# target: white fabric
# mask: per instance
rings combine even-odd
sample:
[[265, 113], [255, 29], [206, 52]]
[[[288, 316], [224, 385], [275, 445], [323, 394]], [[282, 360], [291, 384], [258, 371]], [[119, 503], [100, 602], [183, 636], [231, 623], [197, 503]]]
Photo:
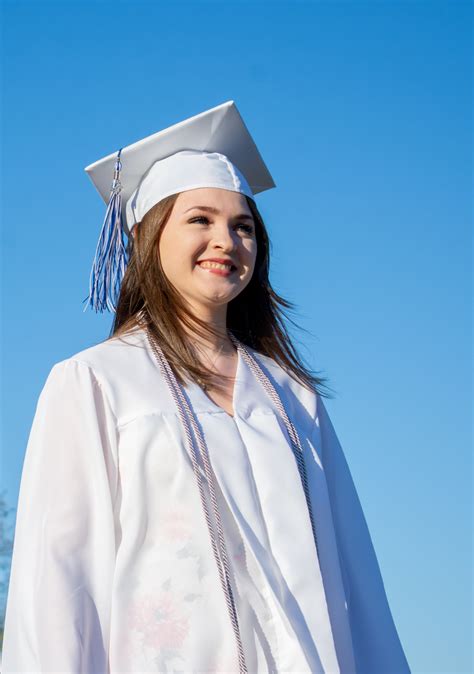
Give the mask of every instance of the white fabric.
[[236, 166], [223, 154], [216, 152], [205, 152], [194, 150], [185, 150], [173, 154], [154, 163], [145, 175], [126, 203], [126, 219], [129, 230], [135, 224], [141, 222], [142, 218], [153, 206], [166, 197], [176, 193], [193, 189], [210, 187], [224, 189], [241, 193], [253, 198], [253, 193], [245, 178]]
[[[120, 174], [123, 223], [126, 233], [137, 222], [132, 211], [126, 209], [126, 205], [144, 177], [154, 163], [163, 160], [183, 151], [195, 151], [199, 153], [218, 154], [229, 160], [234, 168], [228, 167], [241, 180], [241, 175], [245, 176], [246, 185], [242, 182], [246, 195], [251, 196], [275, 187], [275, 183], [262, 158], [255, 142], [241, 116], [234, 101], [230, 100], [170, 126], [125, 147], [121, 151], [122, 170]], [[112, 181], [117, 158], [117, 150], [87, 166], [85, 170], [104, 201], [108, 205], [110, 198]], [[179, 184], [174, 182], [176, 167], [172, 159], [167, 165], [171, 170], [170, 181], [167, 173], [167, 169], [163, 169], [160, 182], [154, 186], [159, 190], [170, 182], [168, 187], [161, 192], [161, 199], [179, 190]], [[199, 161], [194, 176], [194, 183], [201, 187], [214, 186], [199, 183], [202, 169], [208, 183], [207, 166]], [[216, 167], [219, 175], [225, 169], [215, 161], [214, 174]], [[223, 178], [226, 185], [232, 184], [228, 176]], [[222, 186], [219, 178], [216, 188]], [[192, 170], [188, 175], [193, 176]], [[144, 214], [142, 209], [140, 217]]]
[[[116, 674], [126, 672], [238, 672], [236, 643], [210, 543], [194, 474], [176, 409], [147, 343], [142, 330], [124, 338], [106, 341], [55, 365], [41, 394], [27, 448], [20, 489], [4, 638], [3, 674], [41, 672]], [[234, 577], [234, 593], [249, 672], [309, 672], [373, 674], [404, 674], [409, 671], [389, 609], [372, 544], [344, 456], [321, 398], [294, 381], [271, 359], [252, 351], [276, 386], [289, 415], [300, 434], [305, 454], [321, 558], [319, 567], [300, 478], [284, 426], [269, 398], [240, 355], [234, 391], [234, 418], [221, 409], [193, 382], [186, 389], [208, 443]]]

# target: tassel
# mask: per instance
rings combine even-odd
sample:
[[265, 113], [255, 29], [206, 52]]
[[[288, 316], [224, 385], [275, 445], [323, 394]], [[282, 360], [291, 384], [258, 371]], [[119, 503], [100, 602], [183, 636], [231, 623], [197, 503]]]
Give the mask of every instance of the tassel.
[[123, 231], [121, 190], [120, 173], [122, 166], [120, 158], [121, 150], [119, 150], [116, 161], [113, 181], [109, 200], [104, 221], [97, 246], [90, 276], [89, 289], [89, 296], [83, 301], [87, 301], [84, 311], [90, 306], [97, 312], [108, 310], [115, 313], [121, 286], [127, 264], [127, 257]]

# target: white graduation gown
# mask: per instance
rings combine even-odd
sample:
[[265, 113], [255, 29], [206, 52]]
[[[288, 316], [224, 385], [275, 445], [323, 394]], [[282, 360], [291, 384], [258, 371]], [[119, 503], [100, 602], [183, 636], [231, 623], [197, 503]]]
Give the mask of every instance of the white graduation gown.
[[[53, 366], [40, 396], [26, 452], [20, 488], [4, 637], [3, 674], [33, 672], [104, 674], [155, 672], [238, 672], [236, 642], [211, 545], [197, 485], [178, 412], [142, 330], [99, 344]], [[381, 576], [361, 507], [341, 448], [321, 398], [290, 378], [273, 360], [250, 350], [271, 378], [302, 440], [320, 553], [319, 565], [301, 481], [285, 428], [272, 401], [239, 354], [233, 402], [235, 414], [233, 418], [213, 402], [196, 383], [187, 384], [186, 391], [207, 440], [233, 575], [233, 587], [248, 672], [404, 674], [409, 670], [388, 605]]]

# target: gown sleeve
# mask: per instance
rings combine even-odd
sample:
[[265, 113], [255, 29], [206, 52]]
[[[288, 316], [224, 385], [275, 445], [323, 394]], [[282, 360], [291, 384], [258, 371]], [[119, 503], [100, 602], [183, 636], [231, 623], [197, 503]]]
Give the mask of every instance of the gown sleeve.
[[318, 394], [316, 422], [321, 434], [322, 461], [325, 472], [345, 593], [346, 597], [357, 674], [409, 674], [410, 670], [399, 639], [389, 606], [376, 556], [361, 505], [342, 449], [322, 400]]
[[39, 399], [26, 450], [20, 486], [6, 613], [2, 663], [2, 674], [47, 672], [105, 674], [108, 670], [108, 652], [111, 587], [115, 558], [115, 536], [113, 510], [113, 499], [117, 482], [116, 423], [110, 407], [91, 369], [84, 363], [70, 359], [57, 364], [52, 368]]

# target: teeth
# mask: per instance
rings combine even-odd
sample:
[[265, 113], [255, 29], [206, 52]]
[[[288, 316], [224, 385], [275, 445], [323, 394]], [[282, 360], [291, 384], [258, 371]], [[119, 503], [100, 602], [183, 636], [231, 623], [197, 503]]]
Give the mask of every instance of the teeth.
[[213, 268], [226, 270], [230, 270], [233, 266], [230, 264], [222, 264], [210, 261], [205, 261], [201, 263], [200, 262], [200, 266], [206, 268]]

